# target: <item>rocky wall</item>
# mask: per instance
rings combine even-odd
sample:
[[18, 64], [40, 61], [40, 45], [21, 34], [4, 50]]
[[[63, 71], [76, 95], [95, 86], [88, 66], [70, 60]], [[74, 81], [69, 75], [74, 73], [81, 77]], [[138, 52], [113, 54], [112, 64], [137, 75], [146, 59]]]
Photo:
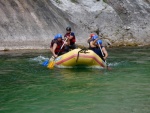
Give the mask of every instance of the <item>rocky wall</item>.
[[131, 45], [135, 46], [140, 45], [149, 45], [150, 43], [150, 0], [1, 0], [0, 3], [0, 50], [11, 49], [48, 49], [50, 41], [53, 39], [54, 35], [58, 33], [65, 34], [65, 29], [67, 26], [71, 26], [76, 35], [77, 43], [86, 46], [87, 44], [86, 40], [90, 33], [93, 32], [101, 36], [106, 42], [110, 42], [113, 46], [117, 46], [124, 45], [124, 46]]

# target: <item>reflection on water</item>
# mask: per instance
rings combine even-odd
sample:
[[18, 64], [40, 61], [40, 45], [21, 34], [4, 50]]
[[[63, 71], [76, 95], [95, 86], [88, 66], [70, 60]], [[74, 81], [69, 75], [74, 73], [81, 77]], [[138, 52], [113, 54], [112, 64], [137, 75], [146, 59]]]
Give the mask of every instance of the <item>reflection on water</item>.
[[41, 65], [43, 61], [47, 60], [49, 56], [49, 52], [35, 51], [31, 52], [7, 53], [1, 53], [0, 66], [0, 112], [3, 113], [41, 113], [75, 113], [79, 112], [84, 113], [149, 113], [150, 109], [150, 79], [149, 75], [150, 71], [150, 50], [147, 46], [142, 48], [114, 48], [108, 49], [109, 57], [107, 61], [112, 70], [110, 71], [104, 69], [76, 68], [67, 69], [59, 68], [55, 68], [50, 70], [45, 67]]

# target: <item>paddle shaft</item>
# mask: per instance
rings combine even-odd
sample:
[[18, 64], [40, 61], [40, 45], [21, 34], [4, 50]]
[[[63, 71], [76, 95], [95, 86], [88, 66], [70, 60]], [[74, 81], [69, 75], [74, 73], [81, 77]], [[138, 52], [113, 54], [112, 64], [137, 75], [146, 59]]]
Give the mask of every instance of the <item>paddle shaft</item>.
[[99, 43], [99, 47], [103, 57], [104, 57], [104, 55], [101, 48], [100, 44]]
[[[104, 52], [103, 54], [102, 49], [100, 45], [101, 44], [98, 44], [103, 57], [104, 57]], [[104, 58], [105, 61], [104, 62], [106, 63], [106, 60]]]
[[[102, 51], [100, 44], [98, 44], [103, 57], [104, 57], [104, 53]], [[111, 69], [107, 64], [107, 61], [105, 60], [104, 62], [106, 63], [107, 67], [108, 70], [112, 70]]]

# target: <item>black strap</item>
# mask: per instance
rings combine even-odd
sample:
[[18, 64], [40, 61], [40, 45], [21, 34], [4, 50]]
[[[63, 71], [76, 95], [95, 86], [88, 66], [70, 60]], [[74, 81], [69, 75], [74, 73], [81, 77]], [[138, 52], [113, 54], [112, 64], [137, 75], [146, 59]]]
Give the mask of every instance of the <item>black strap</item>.
[[85, 53], [85, 54], [90, 52], [86, 52], [89, 50], [86, 48], [84, 48], [82, 49], [79, 51], [78, 50], [78, 55], [76, 61], [77, 62], [79, 57], [79, 53]]

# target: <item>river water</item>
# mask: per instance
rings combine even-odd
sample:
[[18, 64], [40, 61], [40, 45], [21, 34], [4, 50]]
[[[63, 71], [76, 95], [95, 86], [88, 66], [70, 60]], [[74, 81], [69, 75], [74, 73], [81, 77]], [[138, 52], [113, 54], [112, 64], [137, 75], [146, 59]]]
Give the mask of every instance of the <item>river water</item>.
[[150, 113], [150, 47], [139, 47], [131, 48], [128, 47], [124, 48], [108, 48], [109, 56], [107, 60], [108, 64], [111, 68], [111, 70], [99, 69], [86, 69], [82, 68], [64, 69], [55, 68], [50, 70], [42, 66], [42, 62], [46, 60], [50, 56], [48, 50], [35, 50], [29, 51], [25, 50], [19, 51], [12, 51], [0, 52], [0, 113]]

